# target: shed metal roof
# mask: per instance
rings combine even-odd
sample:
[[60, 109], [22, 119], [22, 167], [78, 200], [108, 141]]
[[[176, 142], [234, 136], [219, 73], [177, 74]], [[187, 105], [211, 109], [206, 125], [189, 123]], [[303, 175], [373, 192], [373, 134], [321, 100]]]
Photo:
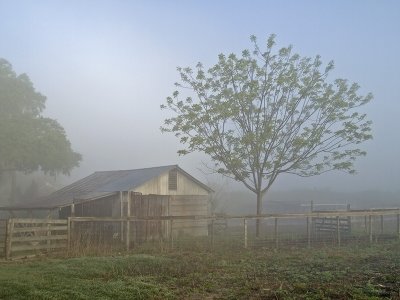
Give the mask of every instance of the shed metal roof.
[[148, 181], [162, 174], [171, 170], [176, 169], [185, 175], [211, 193], [213, 190], [186, 172], [177, 165], [170, 165], [165, 166], [128, 170], [104, 171], [96, 172], [61, 189], [33, 203], [21, 205], [28, 208], [41, 207], [60, 207], [84, 200], [104, 197], [112, 195], [118, 192], [131, 190], [136, 188]]

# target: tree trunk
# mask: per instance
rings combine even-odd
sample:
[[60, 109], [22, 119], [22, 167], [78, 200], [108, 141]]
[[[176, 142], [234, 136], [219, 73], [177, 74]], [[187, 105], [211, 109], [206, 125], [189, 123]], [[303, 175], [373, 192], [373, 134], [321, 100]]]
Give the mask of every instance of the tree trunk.
[[[260, 191], [258, 191], [257, 194], [257, 215], [263, 214], [262, 213], [262, 207], [263, 193]], [[261, 219], [257, 219], [256, 222], [256, 236], [257, 238], [260, 237], [260, 231], [261, 223]]]

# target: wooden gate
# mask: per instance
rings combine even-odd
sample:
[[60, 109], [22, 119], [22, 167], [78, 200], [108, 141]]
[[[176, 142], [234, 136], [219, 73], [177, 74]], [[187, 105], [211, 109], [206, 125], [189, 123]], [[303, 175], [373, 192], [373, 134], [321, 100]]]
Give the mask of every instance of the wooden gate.
[[68, 220], [36, 219], [20, 219], [16, 218], [7, 220], [7, 225], [5, 247], [5, 258], [8, 259], [18, 256], [30, 256], [42, 251], [49, 252], [59, 248], [67, 249], [68, 245]]
[[333, 233], [339, 231], [342, 233], [349, 234], [351, 233], [351, 218], [349, 217], [323, 217], [319, 218], [312, 218], [314, 232], [317, 234], [329, 233]]

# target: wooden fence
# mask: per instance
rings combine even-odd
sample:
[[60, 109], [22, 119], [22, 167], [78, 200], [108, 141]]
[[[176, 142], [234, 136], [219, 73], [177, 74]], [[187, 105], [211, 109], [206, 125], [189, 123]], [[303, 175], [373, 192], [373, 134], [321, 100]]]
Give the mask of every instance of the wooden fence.
[[[287, 234], [291, 231], [292, 238], [309, 246], [317, 242], [316, 232], [328, 232], [328, 238], [338, 246], [349, 237], [353, 228], [352, 222], [357, 218], [359, 228], [357, 233], [364, 240], [371, 243], [383, 239], [385, 229], [390, 238], [400, 239], [400, 209], [395, 209], [352, 210], [344, 211], [324, 211], [290, 214], [273, 214], [230, 216], [226, 215], [200, 216], [158, 216], [114, 218], [82, 217], [71, 217], [66, 220], [36, 219], [18, 219], [0, 220], [0, 246], [6, 259], [46, 252], [57, 250], [66, 251], [71, 249], [71, 245], [75, 246], [90, 240], [96, 240], [91, 246], [99, 248], [104, 247], [108, 244], [119, 245], [127, 250], [147, 241], [169, 243], [172, 248], [179, 243], [181, 229], [178, 225], [181, 221], [205, 224], [208, 228], [203, 236], [192, 237], [192, 241], [204, 241], [213, 248], [219, 240], [233, 238], [232, 231], [228, 232], [229, 222], [235, 222], [236, 229], [235, 245], [246, 248], [253, 246], [262, 239], [254, 237], [252, 227], [257, 219], [262, 220], [268, 229], [263, 237], [269, 244], [277, 248], [284, 239]], [[132, 230], [138, 222], [147, 226], [154, 222], [167, 222], [169, 231], [159, 235], [157, 239], [135, 240], [135, 234]], [[325, 228], [318, 225], [321, 220], [325, 220]]]
[[68, 231], [68, 220], [38, 219], [28, 219], [15, 218], [7, 220], [4, 248], [4, 255], [6, 259], [31, 256], [35, 254], [39, 251], [51, 251], [55, 249], [67, 249], [69, 236]]

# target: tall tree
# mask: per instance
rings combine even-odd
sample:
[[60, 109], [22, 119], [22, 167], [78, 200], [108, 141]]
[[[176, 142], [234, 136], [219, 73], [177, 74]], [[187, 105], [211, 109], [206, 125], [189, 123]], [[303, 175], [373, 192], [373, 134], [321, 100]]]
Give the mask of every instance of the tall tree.
[[78, 166], [82, 156], [71, 149], [71, 145], [62, 126], [55, 120], [41, 116], [45, 107], [46, 97], [36, 91], [32, 83], [26, 74], [17, 75], [13, 70], [12, 65], [4, 59], [0, 59], [0, 173], [21, 171], [27, 173], [40, 170], [46, 173], [55, 174], [59, 173], [68, 174], [72, 168]]
[[[275, 50], [275, 36], [271, 35], [267, 40], [265, 51], [261, 50], [255, 36], [250, 37], [254, 47], [253, 51], [244, 50], [241, 56], [219, 54], [218, 63], [206, 71], [200, 62], [195, 68], [177, 68], [182, 82], [176, 84], [177, 89], [161, 108], [172, 111], [173, 116], [165, 120], [162, 131], [173, 132], [186, 147], [178, 152], [181, 156], [194, 151], [200, 151], [210, 156], [213, 163], [211, 167], [214, 171], [239, 181], [256, 194], [257, 200], [257, 214], [262, 214], [262, 199], [280, 174], [294, 174], [305, 177], [317, 175], [333, 170], [341, 170], [351, 173], [355, 172], [353, 163], [357, 157], [367, 154], [358, 148], [359, 143], [372, 138], [370, 121], [366, 120], [366, 115], [356, 110], [372, 99], [372, 93], [362, 97], [358, 93], [359, 85], [343, 79], [328, 81], [328, 75], [335, 65], [330, 61], [324, 68], [319, 55], [314, 58], [304, 57], [294, 53], [291, 46]], [[257, 222], [257, 237], [259, 234], [259, 222]]]

